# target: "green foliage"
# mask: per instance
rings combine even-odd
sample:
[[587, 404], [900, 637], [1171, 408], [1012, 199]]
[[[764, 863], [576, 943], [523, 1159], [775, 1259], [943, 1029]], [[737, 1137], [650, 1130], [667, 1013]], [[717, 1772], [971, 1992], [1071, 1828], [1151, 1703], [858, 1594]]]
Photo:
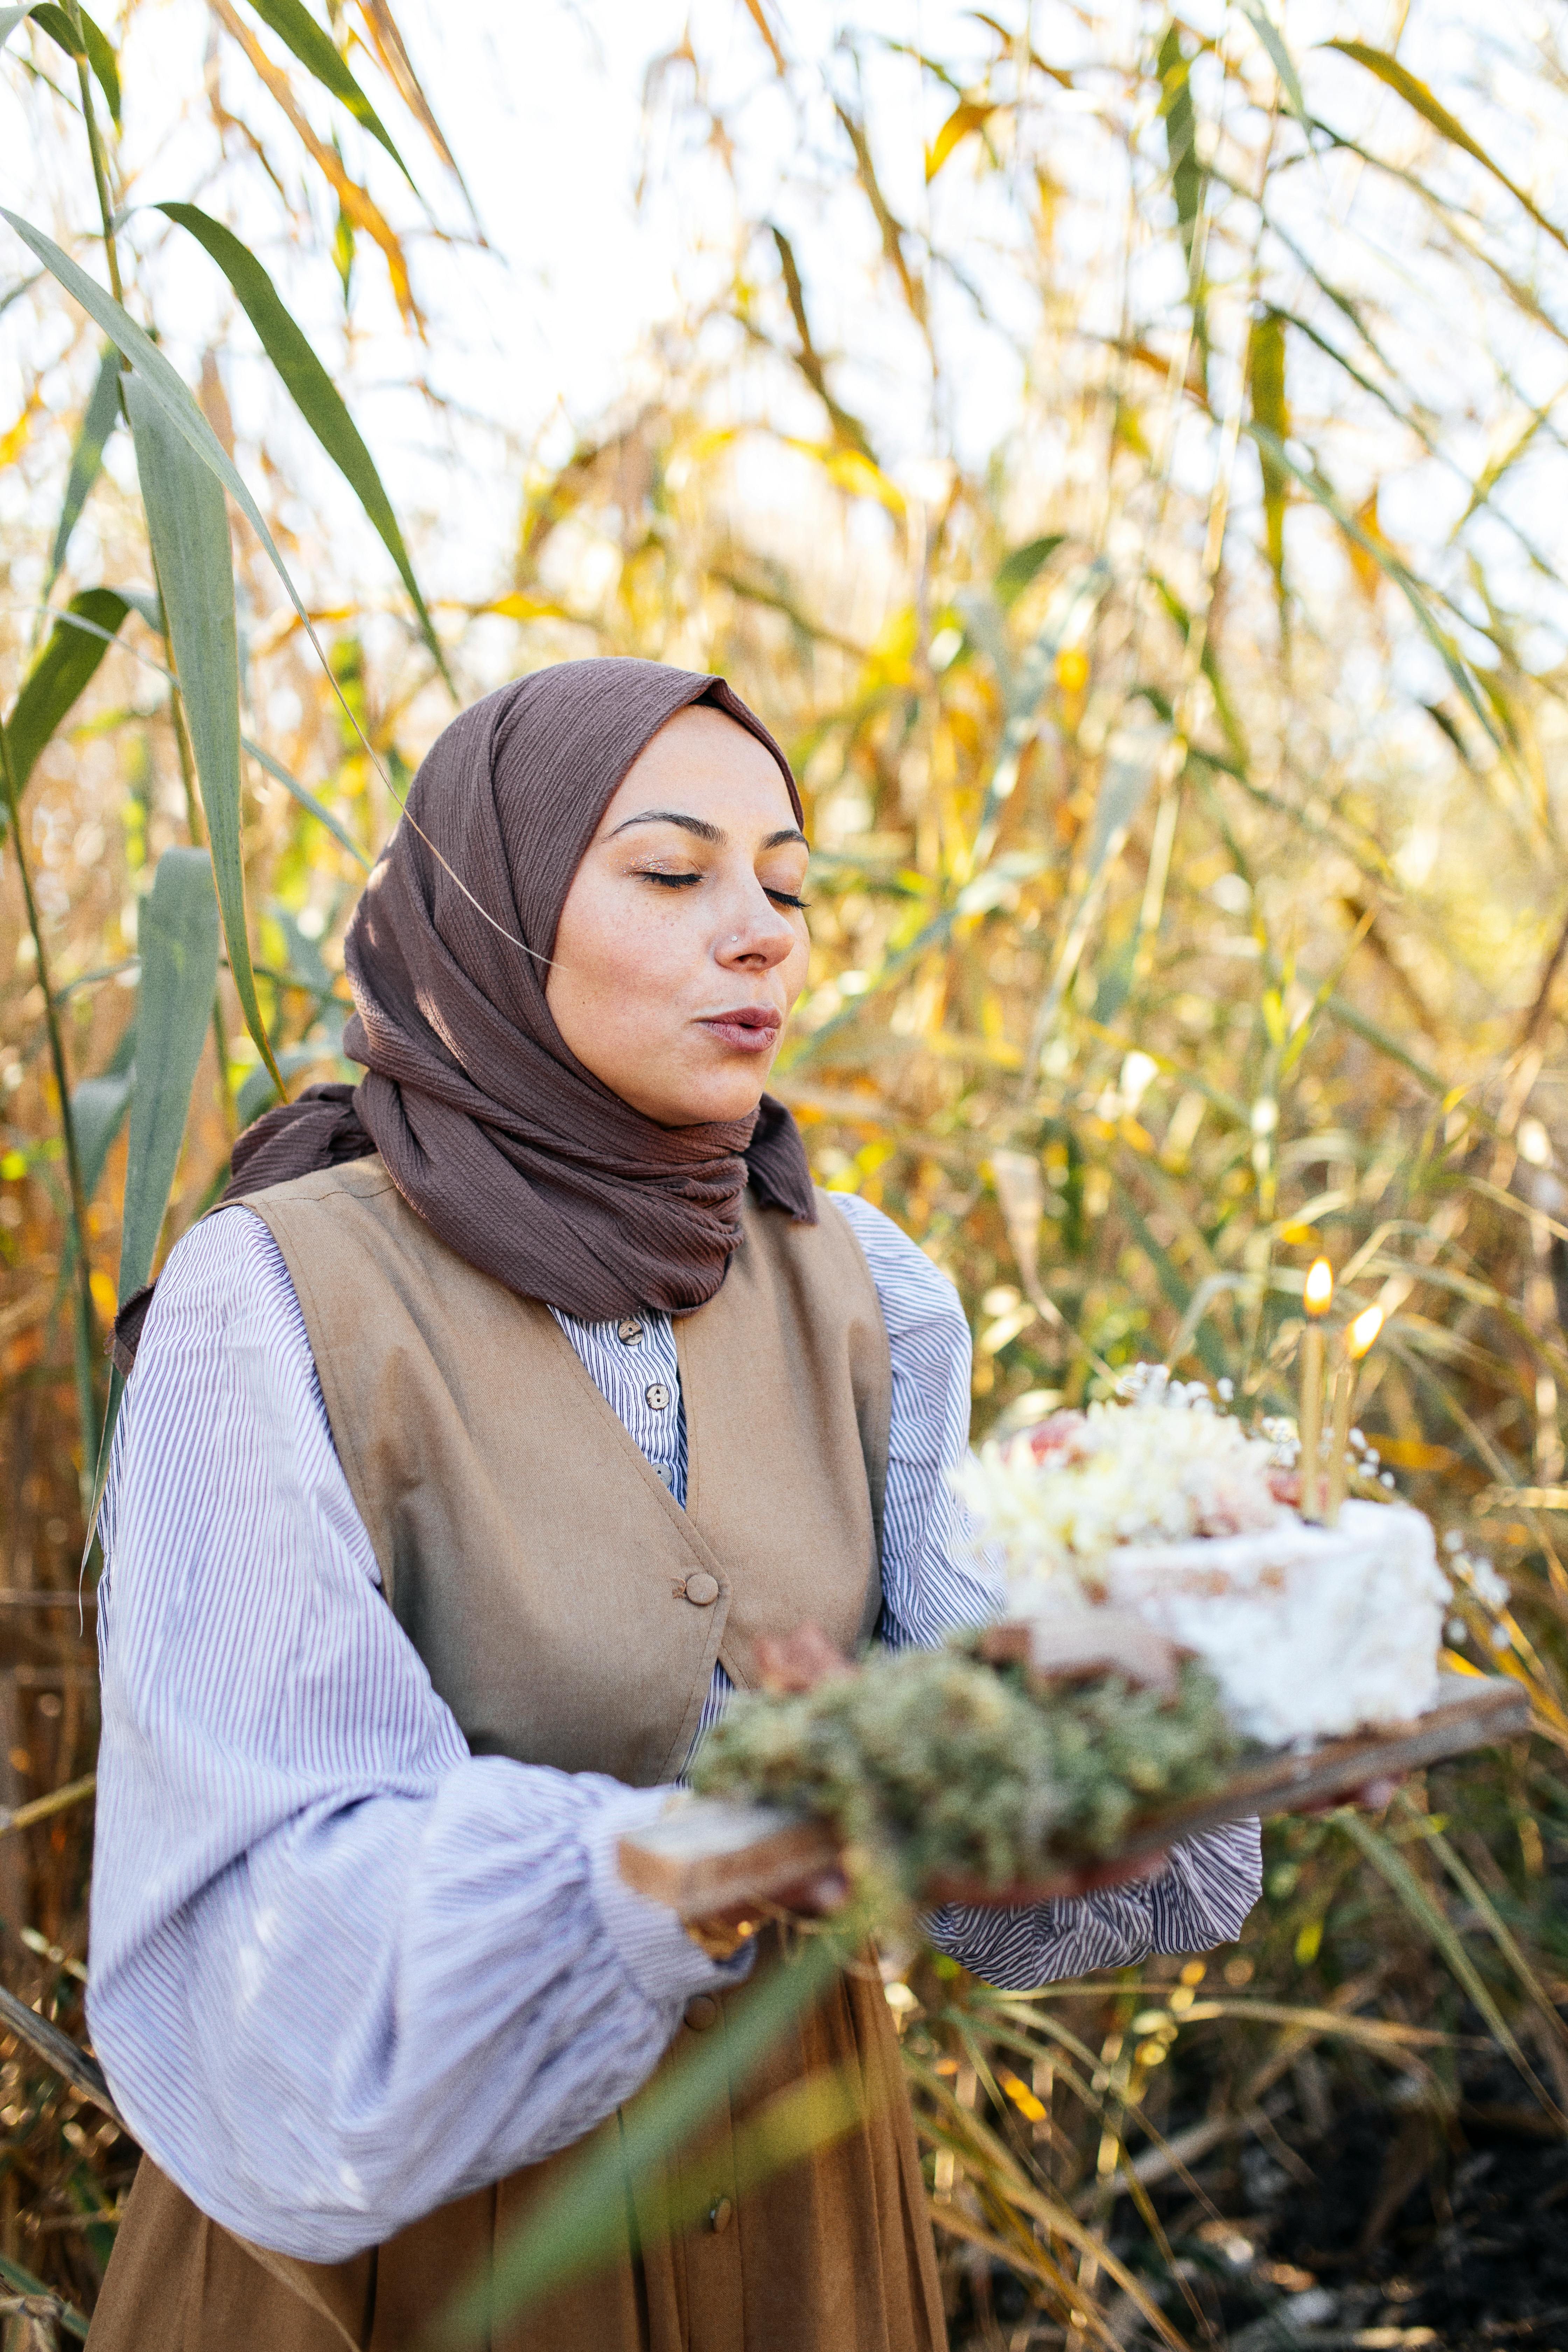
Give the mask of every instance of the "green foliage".
[[373, 106], [331, 39], [300, 0], [249, 0], [256, 15], [276, 34], [317, 81], [337, 97], [357, 121], [376, 139], [413, 185], [405, 164]]
[[367, 516], [391, 554], [413, 602], [425, 639], [446, 683], [452, 684], [444, 654], [417, 583], [395, 514], [367, 448], [328, 373], [279, 298], [268, 273], [231, 232], [194, 205], [170, 203], [156, 207], [195, 236], [223, 271], [299, 411], [354, 490]]
[[708, 1734], [690, 1770], [699, 1793], [798, 1806], [832, 1822], [887, 1900], [897, 1886], [910, 1906], [943, 1881], [968, 1880], [994, 1890], [1043, 1880], [1073, 1863], [1114, 1854], [1141, 1818], [1217, 1787], [1235, 1751], [1211, 1676], [1193, 1663], [1184, 1664], [1174, 1694], [1138, 1688], [1118, 1679], [1033, 1691], [1022, 1669], [992, 1667], [955, 1648], [932, 1654], [875, 1654], [859, 1674], [826, 1680], [805, 1694], [745, 1693]]
[[160, 860], [152, 893], [142, 906], [139, 931], [142, 969], [138, 997], [136, 1059], [121, 1222], [119, 1297], [121, 1304], [148, 1281], [184, 1136], [193, 1086], [212, 1008], [217, 970], [218, 917], [211, 861], [205, 850], [174, 846]]
[[1263, 0], [1242, 0], [1243, 11], [1262, 43], [1279, 79], [1281, 88], [1292, 112], [1304, 132], [1310, 135], [1311, 125], [1295, 64], [1279, 29], [1268, 14]]
[[1531, 198], [1436, 98], [1430, 88], [1389, 53], [1359, 41], [1333, 38], [1323, 45], [1353, 59], [1400, 97], [1449, 142], [1476, 159], [1552, 240], [1568, 249], [1568, 236], [1540, 209]]
[[243, 750], [268, 772], [315, 821], [325, 828], [363, 871], [369, 871], [372, 863], [342, 822], [313, 793], [301, 784], [269, 753], [249, 738], [241, 738]]
[[43, 651], [25, 679], [5, 729], [19, 796], [26, 787], [41, 751], [59, 728], [96, 673], [108, 648], [132, 606], [128, 598], [106, 587], [80, 591], [69, 600], [64, 615], [58, 617]]
[[247, 933], [241, 837], [238, 649], [226, 510], [219, 482], [193, 456], [142, 380], [133, 376], [125, 390], [153, 552], [212, 851], [212, 863], [231, 971], [247, 1028], [281, 1087], [257, 996]]
[[309, 637], [325, 661], [314, 626], [257, 502], [184, 384], [165, 357], [121, 308], [47, 236], [1, 206], [0, 215], [111, 338], [147, 394], [146, 414], [155, 406], [167, 425], [232, 497], [257, 532]]
[[[849, 1916], [833, 1930], [813, 1936], [767, 1975], [727, 2021], [724, 2031], [688, 2045], [602, 2132], [591, 2135], [494, 2261], [482, 2283], [459, 2291], [437, 2340], [455, 2347], [489, 2345], [502, 2322], [599, 2263], [625, 2243], [629, 2198], [640, 2220], [657, 2204], [665, 2228], [689, 2228], [709, 2199], [691, 2195], [699, 2180], [689, 2179], [684, 2202], [679, 2189], [651, 2198], [671, 2157], [693, 2140], [705, 2119], [784, 2030], [820, 1999], [837, 1971], [857, 1950], [865, 1922]], [[738, 2168], [751, 2157], [752, 2176], [769, 2167], [767, 2147], [747, 2148], [737, 2133]]]
[[[639, 362], [636, 409], [609, 415], [559, 462], [537, 446], [522, 460], [515, 567], [471, 583], [444, 645], [419, 597], [430, 556], [395, 515], [289, 273], [312, 273], [357, 314], [373, 262], [415, 325], [410, 262], [335, 143], [307, 131], [322, 89], [380, 142], [375, 65], [448, 162], [388, 10], [254, 12], [280, 49], [212, 80], [210, 135], [168, 215], [208, 252], [254, 324], [266, 466], [226, 444], [218, 359], [182, 375], [192, 326], [140, 227], [132, 153], [160, 153], [135, 41], [110, 60], [124, 81], [124, 149], [101, 117], [109, 86], [87, 38], [103, 210], [74, 85], [61, 104], [0, 7], [3, 71], [58, 144], [59, 241], [12, 220], [46, 272], [7, 282], [0, 308], [47, 394], [5, 430], [28, 487], [5, 549], [15, 582], [47, 580], [46, 626], [14, 598], [4, 635], [5, 747], [26, 793], [24, 841], [5, 840], [0, 1008], [0, 1444], [14, 1556], [42, 1587], [74, 1593], [83, 1508], [103, 1461], [101, 1355], [117, 1249], [127, 1280], [214, 1198], [241, 1120], [275, 1096], [277, 1070], [344, 1076], [340, 932], [440, 715], [431, 661], [466, 697], [516, 669], [591, 650], [696, 661], [723, 671], [778, 727], [801, 774], [813, 835], [812, 975], [777, 1073], [821, 1179], [882, 1205], [958, 1285], [975, 1339], [977, 1428], [1082, 1399], [1147, 1355], [1234, 1382], [1247, 1412], [1288, 1409], [1310, 1254], [1334, 1260], [1342, 1319], [1377, 1300], [1388, 1314], [1357, 1414], [1410, 1498], [1499, 1564], [1504, 1603], [1460, 1580], [1449, 1636], [1463, 1662], [1528, 1685], [1537, 1730], [1509, 1753], [1441, 1769], [1381, 1822], [1279, 1822], [1268, 1831], [1268, 1891], [1239, 1948], [1025, 2000], [925, 1959], [896, 1989], [935, 2205], [956, 2284], [1005, 2263], [1075, 2341], [1124, 2344], [1207, 2326], [1210, 2250], [1181, 2209], [1232, 2210], [1250, 2133], [1304, 2145], [1315, 2081], [1331, 2116], [1384, 2104], [1458, 2146], [1483, 2035], [1538, 2116], [1568, 2105], [1563, 337], [1551, 160], [1563, 138], [1560, 28], [1497, 14], [1511, 110], [1464, 23], [1412, 11], [1397, 56], [1361, 42], [1307, 50], [1290, 8], [1245, 0], [1200, 40], [1090, 10], [1067, 55], [1042, 57], [999, 14], [968, 18], [951, 57], [893, 52], [926, 110], [878, 78], [887, 53], [844, 27], [864, 72], [853, 107], [816, 59], [754, 52], [769, 103], [800, 135], [751, 127], [752, 97], [697, 56], [701, 138], [651, 141], [705, 231], [711, 305]], [[88, 2308], [131, 2155], [78, 2126], [25, 2053], [0, 2062], [22, 2252]], [[89, 1846], [65, 1820], [0, 1845], [0, 1908], [47, 1939], [24, 1948], [26, 1997], [78, 2032]], [[40, 1790], [69, 1785], [90, 1763], [95, 1723], [73, 1612], [12, 1633], [62, 1682], [3, 1687]], [[406, 634], [367, 626], [271, 418], [299, 415], [353, 488], [401, 579]], [[123, 382], [144, 416], [141, 451], [189, 460], [174, 539], [205, 514], [205, 537], [167, 610], [183, 712], [149, 576], [149, 536], [103, 460]], [[593, 2260], [604, 2183], [587, 2171], [519, 2268], [518, 2293]], [[235, 972], [221, 971], [183, 717], [199, 753]], [[1016, 387], [984, 464], [973, 463], [973, 387]], [[229, 634], [237, 577], [246, 617], [246, 771]], [[216, 12], [221, 61], [246, 54], [245, 0]], [[737, 183], [685, 180], [698, 152], [745, 156]], [[199, 152], [202, 92], [181, 92], [182, 157]], [[36, 877], [36, 926], [20, 933], [16, 846]], [[1164, 2174], [1167, 2148], [1201, 2126], [1222, 2136]], [[724, 188], [754, 188], [766, 155], [776, 179], [719, 221]], [[710, 276], [724, 236], [742, 258], [729, 289]]]
[[34, 15], [39, 7], [47, 5], [47, 0], [22, 0], [22, 5], [14, 5], [0, 9], [0, 47], [4, 47], [17, 26]]
[[1290, 431], [1286, 389], [1286, 324], [1279, 313], [1268, 310], [1252, 323], [1247, 352], [1248, 389], [1253, 423], [1268, 436], [1267, 445], [1260, 443], [1265, 505], [1267, 551], [1284, 625], [1288, 625], [1285, 572], [1284, 522], [1289, 476], [1274, 451], [1285, 443]]
[[114, 50], [104, 34], [84, 8], [79, 8], [83, 43], [79, 45], [68, 10], [55, 5], [38, 5], [31, 10], [31, 21], [48, 35], [69, 57], [86, 59], [100, 87], [113, 123], [119, 127], [121, 109], [121, 90]]
[[102, 352], [99, 373], [74, 445], [44, 593], [47, 602], [65, 562], [70, 537], [101, 468], [104, 450], [120, 413], [120, 359], [111, 344]]
[[1010, 611], [1063, 541], [1063, 533], [1051, 533], [1037, 537], [1010, 551], [997, 570], [993, 584], [993, 592], [997, 604], [1004, 613]]
[[1189, 61], [1176, 20], [1172, 17], [1165, 28], [1156, 62], [1160, 85], [1159, 110], [1165, 127], [1167, 162], [1183, 250], [1194, 285], [1202, 264], [1197, 240], [1205, 174], [1197, 150], [1196, 116], [1191, 88]]

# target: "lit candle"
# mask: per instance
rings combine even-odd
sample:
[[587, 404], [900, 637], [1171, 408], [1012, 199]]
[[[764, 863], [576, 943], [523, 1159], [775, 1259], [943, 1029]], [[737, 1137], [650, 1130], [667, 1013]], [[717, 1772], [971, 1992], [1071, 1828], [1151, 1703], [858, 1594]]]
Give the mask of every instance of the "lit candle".
[[1346, 1459], [1361, 1362], [1376, 1339], [1385, 1319], [1384, 1308], [1374, 1306], [1354, 1319], [1346, 1332], [1344, 1359], [1335, 1376], [1326, 1520], [1330, 1526], [1336, 1523], [1345, 1494]]
[[1328, 1260], [1321, 1258], [1312, 1264], [1306, 1277], [1303, 1297], [1308, 1318], [1300, 1347], [1300, 1407], [1299, 1412], [1300, 1509], [1303, 1518], [1314, 1522], [1321, 1517], [1319, 1465], [1324, 1392], [1324, 1341], [1322, 1321], [1332, 1298], [1333, 1276]]

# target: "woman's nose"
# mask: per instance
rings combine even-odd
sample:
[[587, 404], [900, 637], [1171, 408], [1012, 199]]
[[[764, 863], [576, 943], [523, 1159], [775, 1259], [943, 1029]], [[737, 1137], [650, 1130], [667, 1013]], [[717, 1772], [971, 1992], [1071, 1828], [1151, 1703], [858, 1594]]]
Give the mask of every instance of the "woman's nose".
[[758, 886], [745, 895], [732, 909], [717, 948], [718, 959], [725, 966], [771, 970], [787, 958], [797, 943], [797, 934], [783, 913]]

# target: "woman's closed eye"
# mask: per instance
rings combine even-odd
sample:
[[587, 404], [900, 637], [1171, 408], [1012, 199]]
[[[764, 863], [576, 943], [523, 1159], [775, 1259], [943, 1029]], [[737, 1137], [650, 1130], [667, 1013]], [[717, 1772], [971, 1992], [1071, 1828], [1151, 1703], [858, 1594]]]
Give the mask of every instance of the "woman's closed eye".
[[[647, 868], [639, 869], [640, 877], [661, 887], [679, 890], [694, 886], [706, 877], [699, 871], [672, 872]], [[806, 911], [811, 902], [797, 895], [779, 887], [763, 884], [764, 892], [774, 904], [793, 910]]]

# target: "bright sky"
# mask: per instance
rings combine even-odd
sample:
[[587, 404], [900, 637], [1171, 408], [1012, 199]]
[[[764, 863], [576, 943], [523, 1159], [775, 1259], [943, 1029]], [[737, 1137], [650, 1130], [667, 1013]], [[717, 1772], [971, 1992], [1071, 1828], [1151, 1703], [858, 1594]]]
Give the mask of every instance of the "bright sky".
[[[395, 13], [435, 111], [465, 174], [492, 251], [416, 250], [416, 284], [432, 323], [427, 381], [457, 406], [503, 425], [523, 446], [557, 417], [556, 454], [627, 387], [628, 360], [648, 331], [727, 272], [730, 225], [722, 189], [710, 184], [711, 213], [696, 216], [670, 197], [656, 143], [646, 206], [637, 204], [648, 67], [679, 44], [687, 23], [725, 101], [752, 92], [742, 171], [754, 191], [769, 187], [793, 132], [765, 49], [739, 0], [491, 0], [459, 9], [434, 0], [396, 0]], [[254, 241], [295, 313], [331, 361], [341, 346], [342, 307], [331, 267], [318, 255], [303, 268], [276, 236], [276, 213], [252, 163], [205, 186], [214, 142], [202, 86], [209, 16], [198, 0], [142, 0], [121, 58], [126, 95], [123, 161], [140, 202], [194, 196]], [[475, 592], [492, 572], [516, 518], [516, 488], [500, 499], [485, 473], [502, 455], [495, 438], [451, 426], [466, 467], [440, 464], [441, 425], [406, 392], [409, 344], [377, 331], [393, 319], [380, 260], [367, 248], [356, 281], [357, 361], [344, 387], [403, 509], [441, 516], [439, 564]], [[9, 58], [0, 73], [0, 201], [59, 236], [89, 235], [96, 215], [75, 123], [38, 138], [47, 107]], [[172, 353], [191, 376], [229, 304], [210, 264], [147, 214], [129, 228], [129, 242], [162, 251], [142, 276]], [[414, 122], [363, 59], [360, 69], [443, 226], [466, 227], [462, 202]], [[377, 149], [317, 93], [312, 118], [341, 126], [345, 154], [400, 224], [411, 216], [406, 192]], [[251, 394], [277, 403], [243, 320], [225, 349], [226, 383], [241, 432], [262, 420]], [[25, 393], [23, 362], [38, 360], [37, 317], [22, 304], [0, 322], [0, 403], [12, 414]], [[958, 8], [878, 0], [855, 13], [860, 26], [952, 40]], [[791, 0], [791, 45], [808, 58], [830, 52], [841, 12], [817, 0]], [[225, 92], [286, 155], [292, 142], [231, 51], [225, 60]], [[918, 70], [901, 59], [880, 68], [881, 89], [901, 89], [911, 110], [910, 156], [920, 156]], [[48, 407], [75, 405], [85, 386], [65, 377], [44, 393]], [[16, 273], [22, 254], [1, 231], [0, 292]], [[118, 27], [117, 0], [98, 0], [102, 22]], [[306, 443], [298, 455], [308, 470], [319, 463]]]
[[[384, 274], [374, 254], [361, 261], [354, 315], [363, 339], [344, 386], [404, 512], [439, 521], [424, 562], [433, 588], [473, 596], [495, 582], [516, 521], [518, 453], [556, 417], [555, 451], [628, 387], [630, 357], [651, 327], [689, 307], [730, 268], [731, 210], [716, 164], [668, 169], [668, 108], [658, 108], [647, 206], [636, 205], [649, 64], [679, 45], [686, 25], [726, 109], [746, 100], [738, 170], [753, 213], [780, 205], [779, 166], [795, 167], [784, 222], [800, 245], [823, 346], [866, 341], [860, 303], [874, 254], [833, 242], [840, 216], [813, 203], [810, 165], [742, 0], [394, 0], [416, 66], [470, 184], [492, 253], [422, 247], [416, 269], [432, 323], [427, 378], [450, 402], [505, 426], [512, 440], [437, 418], [408, 389], [409, 345], [388, 334]], [[342, 307], [331, 268], [319, 255], [303, 266], [276, 236], [274, 208], [257, 204], [255, 166], [204, 187], [213, 141], [203, 92], [203, 51], [211, 20], [200, 0], [142, 0], [126, 49], [126, 158], [140, 199], [194, 194], [255, 239], [293, 308], [335, 368], [342, 348]], [[952, 99], [878, 45], [879, 32], [953, 58], [989, 43], [956, 0], [767, 0], [793, 55], [828, 66], [847, 88], [853, 67], [835, 45], [847, 19], [862, 31], [879, 163], [894, 206], [918, 224], [926, 200], [921, 154]], [[34, 143], [39, 105], [10, 61], [0, 73], [0, 197], [48, 228], [86, 233], [92, 224], [91, 187], [75, 146]], [[1407, 13], [1398, 0], [1289, 0], [1290, 39], [1337, 115], [1396, 147], [1413, 128], [1402, 106], [1313, 47], [1333, 29], [1381, 41]], [[1483, 89], [1469, 68], [1486, 0], [1415, 0], [1401, 50], [1481, 128], [1505, 121], [1512, 93], [1506, 59]], [[228, 297], [205, 257], [146, 215], [128, 234], [159, 255], [145, 275], [174, 355], [194, 378], [203, 342], [221, 331]], [[967, 457], [981, 459], [1017, 412], [1017, 367], [1001, 341], [965, 323], [954, 425]], [[926, 425], [908, 353], [889, 343], [840, 375], [842, 397], [866, 406], [898, 460], [919, 454]], [[240, 427], [287, 431], [243, 320], [224, 348], [226, 383]], [[988, 265], [984, 198], [965, 173], [950, 170], [940, 184], [945, 237], [983, 280]], [[445, 226], [462, 226], [461, 203], [407, 116], [369, 72], [366, 79]], [[38, 358], [37, 316], [22, 304], [0, 320], [0, 432], [20, 404], [23, 358]], [[1088, 42], [1063, 0], [1036, 0], [1036, 40], [1056, 62], [1077, 63]], [[343, 515], [342, 572], [354, 576], [363, 529], [301, 433], [289, 454]], [[343, 149], [401, 221], [411, 210], [390, 165], [350, 123]], [[1055, 93], [1048, 123], [1052, 167], [1070, 171], [1083, 121], [1084, 93]], [[225, 89], [270, 136], [277, 113], [231, 58]], [[1144, 16], [1135, 0], [1105, 0], [1101, 20], [1131, 39]], [[1218, 26], [1223, 0], [1187, 0], [1188, 20]], [[1468, 320], [1436, 364], [1464, 370]], [[64, 376], [45, 401], [66, 410], [83, 388]], [[1534, 0], [1509, 0], [1510, 35], [1525, 31]], [[21, 257], [7, 237], [0, 247], [0, 289]], [[1096, 235], [1096, 206], [1074, 215], [1075, 233]], [[19, 511], [12, 486], [0, 488], [0, 520]], [[100, 0], [106, 23], [118, 22], [120, 0]], [[1540, 187], [1541, 201], [1563, 211], [1556, 187]], [[837, 134], [825, 110], [818, 117], [823, 144]], [[854, 235], [871, 234], [858, 206]]]

